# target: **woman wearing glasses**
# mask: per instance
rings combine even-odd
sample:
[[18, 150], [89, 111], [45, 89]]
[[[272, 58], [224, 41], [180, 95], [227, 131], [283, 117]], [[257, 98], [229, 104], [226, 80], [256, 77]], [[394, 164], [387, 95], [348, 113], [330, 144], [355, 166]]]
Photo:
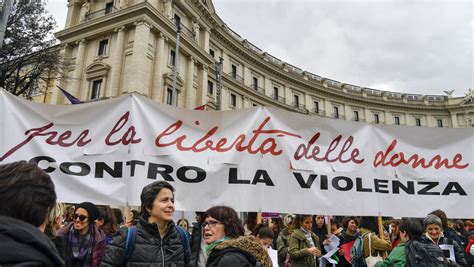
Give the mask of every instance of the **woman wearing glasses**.
[[254, 266], [258, 263], [265, 267], [271, 267], [271, 261], [266, 250], [262, 247], [256, 238], [252, 236], [244, 236], [244, 229], [241, 221], [238, 217], [236, 212], [232, 208], [225, 206], [216, 206], [207, 210], [204, 216], [205, 220], [202, 226], [204, 230], [204, 239], [207, 245], [207, 250], [209, 257], [206, 266], [220, 266], [224, 267], [231, 266]]
[[106, 241], [106, 237], [103, 231], [96, 226], [95, 221], [99, 215], [99, 209], [92, 203], [88, 202], [84, 202], [76, 206], [75, 210], [71, 217], [74, 220], [58, 231], [57, 235], [61, 238], [61, 253], [67, 266], [99, 266], [104, 252]]

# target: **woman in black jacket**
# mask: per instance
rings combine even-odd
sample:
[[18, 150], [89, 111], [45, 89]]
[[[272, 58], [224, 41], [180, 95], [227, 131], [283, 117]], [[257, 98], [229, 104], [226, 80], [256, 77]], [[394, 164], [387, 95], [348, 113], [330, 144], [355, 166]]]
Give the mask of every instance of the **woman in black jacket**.
[[[178, 230], [172, 220], [173, 214], [175, 209], [174, 204], [174, 189], [168, 182], [162, 181], [158, 181], [150, 184], [144, 187], [141, 194], [141, 201], [142, 215], [136, 227], [136, 234], [135, 243], [126, 245], [128, 233], [132, 233], [125, 229], [121, 229], [113, 238], [110, 244], [107, 245], [101, 266], [160, 266], [164, 267], [171, 266], [189, 266], [190, 262], [190, 255], [189, 240], [181, 238]], [[126, 247], [130, 249], [126, 254]], [[128, 253], [129, 257], [125, 257]]]
[[257, 266], [271, 267], [271, 261], [266, 250], [262, 246], [255, 237], [251, 236], [244, 237], [244, 229], [241, 222], [236, 213], [232, 208], [225, 206], [216, 206], [207, 210], [204, 216], [205, 220], [202, 226], [204, 229], [204, 238], [207, 245], [207, 249], [209, 256], [206, 266], [217, 266], [221, 267], [236, 266]]

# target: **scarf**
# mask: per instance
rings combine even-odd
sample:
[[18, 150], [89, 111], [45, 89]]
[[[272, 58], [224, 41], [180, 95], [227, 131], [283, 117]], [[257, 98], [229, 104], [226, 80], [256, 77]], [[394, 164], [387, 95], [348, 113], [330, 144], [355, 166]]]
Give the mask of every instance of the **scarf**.
[[88, 232], [83, 236], [71, 225], [67, 238], [68, 242], [68, 247], [65, 258], [66, 262], [66, 266], [76, 265], [74, 264], [79, 262], [82, 266], [87, 267], [91, 266], [92, 251], [94, 244], [94, 238], [95, 230], [94, 228], [95, 224], [90, 224]]
[[311, 232], [310, 232], [306, 230], [303, 227], [299, 228], [303, 231], [304, 235], [306, 238], [310, 245], [310, 247], [316, 247], [314, 242], [312, 238]]
[[224, 236], [223, 238], [216, 241], [215, 241], [207, 246], [206, 249], [207, 254], [209, 255], [210, 253], [213, 249], [215, 247], [221, 243], [225, 241], [231, 239], [229, 238]]
[[444, 237], [444, 235], [442, 231], [437, 241], [436, 242], [430, 237], [428, 233], [425, 233], [425, 235], [428, 239], [429, 240], [435, 244], [436, 244], [438, 245], [440, 240], [441, 240], [442, 237]]

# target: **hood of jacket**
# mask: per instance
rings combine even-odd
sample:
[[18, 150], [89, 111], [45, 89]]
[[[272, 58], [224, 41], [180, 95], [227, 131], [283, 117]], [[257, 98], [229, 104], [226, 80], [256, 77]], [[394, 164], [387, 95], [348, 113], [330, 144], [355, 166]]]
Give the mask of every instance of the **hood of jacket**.
[[36, 227], [26, 222], [13, 218], [4, 216], [0, 216], [0, 238], [3, 242], [0, 242], [0, 264], [14, 264], [27, 263], [46, 266], [63, 266], [64, 263], [55, 246], [44, 233], [43, 233]]
[[258, 261], [265, 267], [272, 267], [272, 262], [267, 252], [261, 245], [258, 241], [256, 237], [250, 236], [243, 236], [238, 238], [225, 241], [215, 247], [214, 250], [222, 251], [229, 248], [235, 248], [245, 252], [250, 255], [254, 257]]

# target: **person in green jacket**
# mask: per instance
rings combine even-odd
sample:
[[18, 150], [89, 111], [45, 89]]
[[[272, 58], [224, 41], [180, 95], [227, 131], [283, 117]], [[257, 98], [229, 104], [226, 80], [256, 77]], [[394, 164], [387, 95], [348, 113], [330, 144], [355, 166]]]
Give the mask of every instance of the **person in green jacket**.
[[406, 247], [406, 243], [411, 238], [415, 236], [421, 236], [423, 231], [419, 223], [412, 219], [406, 219], [400, 224], [399, 231], [401, 241], [399, 245], [394, 248], [385, 260], [376, 264], [375, 267], [404, 267], [406, 264], [406, 253], [405, 251]]
[[321, 250], [320, 246], [319, 239], [312, 231], [312, 215], [298, 215], [296, 218], [296, 225], [295, 229], [292, 234], [289, 241], [289, 245], [291, 264], [292, 267], [301, 267], [316, 266], [317, 262], [317, 257], [321, 257]]

